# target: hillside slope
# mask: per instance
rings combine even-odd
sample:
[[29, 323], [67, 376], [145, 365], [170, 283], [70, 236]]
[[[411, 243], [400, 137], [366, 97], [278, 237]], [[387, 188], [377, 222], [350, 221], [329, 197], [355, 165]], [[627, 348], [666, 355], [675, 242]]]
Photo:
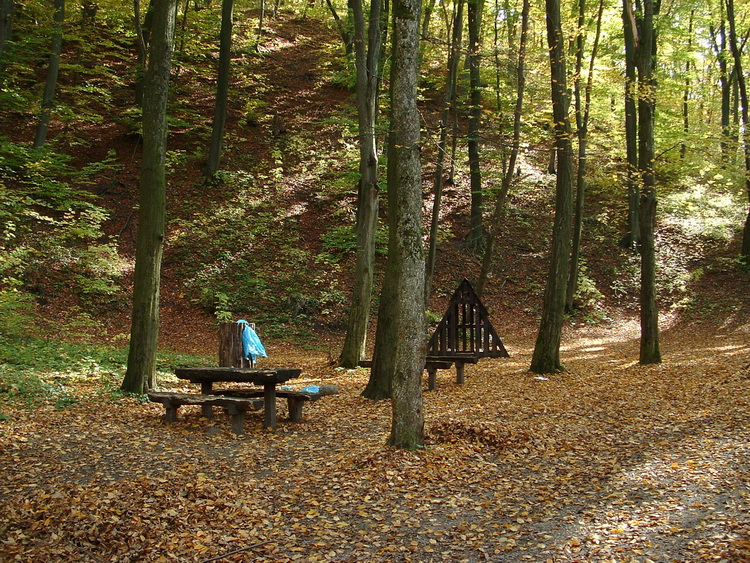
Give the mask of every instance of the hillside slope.
[[[356, 204], [356, 114], [340, 40], [333, 29], [312, 18], [285, 13], [269, 21], [258, 53], [252, 45], [255, 13], [237, 14], [235, 49], [222, 174], [209, 184], [202, 177], [212, 113], [216, 51], [208, 45], [175, 65], [169, 148], [168, 237], [165, 252], [162, 303], [162, 345], [188, 351], [215, 353], [215, 311], [251, 318], [264, 327], [267, 339], [314, 335], [317, 342], [337, 341], [345, 324], [353, 258], [351, 234]], [[499, 332], [531, 338], [539, 316], [546, 274], [551, 222], [554, 178], [542, 172], [546, 153], [541, 146], [527, 146], [522, 158], [518, 185], [513, 188], [502, 224], [494, 271], [484, 298]], [[750, 280], [734, 259], [738, 240], [685, 229], [678, 213], [662, 216], [659, 228], [661, 292], [665, 326], [700, 323], [707, 330], [746, 328], [750, 311]], [[72, 131], [70, 123], [54, 122], [50, 133], [59, 149], [71, 153], [79, 166], [114, 155], [116, 170], [97, 179], [94, 191], [112, 215], [104, 227], [132, 268], [137, 220], [137, 192], [140, 139], [128, 111], [133, 99], [128, 83], [111, 84], [112, 103], [102, 109], [104, 120]], [[624, 215], [624, 199], [618, 190], [597, 180], [591, 182], [584, 233], [585, 291], [580, 297], [581, 312], [569, 322], [571, 328], [597, 323], [614, 326], [637, 319], [638, 260], [634, 254], [618, 246]], [[455, 182], [445, 192], [432, 310], [440, 315], [454, 287], [464, 277], [474, 280], [478, 276], [480, 257], [468, 254], [462, 244], [468, 221], [469, 183], [462, 156], [457, 159]], [[428, 84], [423, 91], [425, 224], [429, 219], [433, 140], [442, 92]], [[97, 335], [121, 340], [129, 325], [128, 301], [121, 299], [96, 310]], [[73, 306], [87, 307], [81, 296], [60, 292], [40, 300], [40, 314], [48, 321], [65, 322]], [[34, 122], [28, 114], [2, 114], [3, 125], [18, 140], [29, 137]], [[500, 142], [491, 124], [487, 124], [486, 144], [495, 146]], [[500, 165], [487, 157], [487, 172]]]

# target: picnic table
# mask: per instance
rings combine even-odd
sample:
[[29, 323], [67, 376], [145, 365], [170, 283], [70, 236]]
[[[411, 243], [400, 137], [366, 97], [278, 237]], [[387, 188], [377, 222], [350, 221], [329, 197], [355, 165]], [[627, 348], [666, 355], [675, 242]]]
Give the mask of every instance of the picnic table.
[[[213, 395], [213, 384], [225, 382], [234, 383], [250, 383], [263, 387], [264, 417], [264, 424], [266, 428], [276, 429], [276, 409], [277, 385], [284, 383], [291, 379], [299, 377], [301, 369], [275, 368], [263, 368], [203, 367], [195, 368], [176, 368], [175, 373], [178, 378], [201, 384], [201, 395]], [[203, 405], [203, 413], [209, 418], [212, 414], [212, 405]]]

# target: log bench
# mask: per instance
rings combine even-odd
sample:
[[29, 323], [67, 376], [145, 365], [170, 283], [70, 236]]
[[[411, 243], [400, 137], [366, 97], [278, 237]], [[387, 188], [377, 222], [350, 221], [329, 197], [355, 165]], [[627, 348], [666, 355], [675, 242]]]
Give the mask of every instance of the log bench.
[[[336, 394], [338, 390], [337, 386], [331, 385], [322, 385], [317, 393], [281, 389], [277, 389], [276, 393], [276, 397], [286, 398], [290, 422], [298, 422], [302, 420], [303, 414], [303, 405], [309, 401], [316, 401], [322, 397], [327, 395]], [[227, 389], [212, 391], [217, 395], [223, 395], [246, 398], [263, 397], [263, 390], [249, 389]]]
[[150, 401], [163, 404], [166, 410], [165, 422], [170, 423], [176, 421], [178, 408], [183, 405], [199, 405], [210, 408], [214, 406], [225, 407], [230, 415], [232, 432], [236, 434], [243, 434], [243, 430], [245, 415], [248, 410], [259, 410], [263, 405], [263, 401], [255, 399], [232, 396], [223, 396], [196, 394], [186, 394], [171, 392], [149, 392], [148, 397]]

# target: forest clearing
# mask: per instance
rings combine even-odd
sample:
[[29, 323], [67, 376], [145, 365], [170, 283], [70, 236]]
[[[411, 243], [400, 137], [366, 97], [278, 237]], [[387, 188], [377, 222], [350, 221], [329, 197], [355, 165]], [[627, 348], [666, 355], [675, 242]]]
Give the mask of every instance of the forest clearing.
[[[368, 371], [335, 369], [326, 354], [272, 344], [263, 365], [300, 366], [302, 383], [334, 383], [341, 392], [306, 406], [304, 419], [296, 424], [285, 422], [283, 406], [277, 432], [263, 431], [261, 414], [249, 415], [244, 436], [231, 435], [228, 416], [202, 419], [199, 407], [185, 407], [177, 422], [165, 427], [162, 406], [127, 398], [112, 402], [103, 390], [105, 374], [86, 374], [73, 381], [75, 403], [61, 411], [48, 404], [33, 410], [12, 410], [13, 421], [3, 423], [0, 496], [4, 517], [0, 557], [5, 561], [204, 561], [240, 550], [221, 561], [652, 561], [750, 561], [750, 413], [747, 387], [750, 376], [748, 324], [718, 332], [694, 327], [664, 331], [664, 364], [644, 367], [637, 364], [637, 325], [623, 321], [606, 328], [573, 330], [565, 339], [566, 372], [541, 379], [528, 372], [532, 341], [504, 334], [511, 358], [485, 360], [467, 368], [467, 382], [456, 386], [453, 371], [439, 371], [437, 391], [424, 392], [427, 448], [417, 453], [384, 449], [390, 423], [390, 406], [360, 397]], [[164, 374], [159, 386], [184, 389], [184, 385]]]
[[[745, 78], [750, 49], [747, 0], [663, 5], [657, 0], [598, 2], [435, 0], [356, 1], [140, 0], [0, 0], [0, 476], [0, 561], [173, 562], [251, 561], [750, 562], [750, 275], [750, 126]], [[289, 386], [335, 386], [339, 392], [305, 403], [302, 420], [292, 423], [281, 399], [275, 432], [265, 428], [270, 412], [247, 413], [242, 435], [223, 412], [209, 421], [198, 406], [184, 406], [173, 423], [145, 391], [197, 394], [198, 388], [175, 377], [176, 369], [216, 365], [217, 326], [242, 319], [255, 324], [269, 354], [258, 367], [302, 371]], [[437, 389], [428, 390], [423, 345], [464, 277], [473, 283], [511, 357], [481, 358], [458, 385], [454, 369], [437, 371]], [[372, 369], [352, 367], [371, 359]]]

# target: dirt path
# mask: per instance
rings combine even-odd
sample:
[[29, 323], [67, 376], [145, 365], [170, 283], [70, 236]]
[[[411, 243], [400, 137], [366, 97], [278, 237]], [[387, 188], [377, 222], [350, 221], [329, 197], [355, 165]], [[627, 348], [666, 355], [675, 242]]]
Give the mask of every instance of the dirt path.
[[664, 332], [664, 365], [643, 368], [635, 363], [637, 345], [632, 324], [571, 335], [563, 353], [569, 371], [541, 381], [526, 372], [532, 344], [505, 337], [511, 359], [486, 361], [467, 369], [468, 382], [458, 387], [449, 372], [439, 372], [439, 390], [424, 394], [430, 446], [420, 453], [395, 452], [384, 448], [391, 417], [388, 403], [374, 404], [359, 397], [368, 373], [335, 371], [326, 354], [272, 349], [270, 365], [300, 365], [306, 381], [338, 384], [342, 393], [307, 406], [302, 424], [282, 423], [276, 434], [260, 431], [261, 415], [252, 418], [246, 436], [233, 437], [223, 416], [210, 423], [188, 408], [175, 425], [164, 427], [161, 407], [127, 400], [112, 402], [98, 381], [81, 386], [81, 402], [68, 409], [14, 413], [14, 421], [2, 424], [0, 505], [4, 518], [0, 560], [201, 561], [254, 545], [225, 561], [746, 561], [750, 527], [748, 444], [750, 440], [747, 388], [750, 362], [747, 327], [730, 333]]

